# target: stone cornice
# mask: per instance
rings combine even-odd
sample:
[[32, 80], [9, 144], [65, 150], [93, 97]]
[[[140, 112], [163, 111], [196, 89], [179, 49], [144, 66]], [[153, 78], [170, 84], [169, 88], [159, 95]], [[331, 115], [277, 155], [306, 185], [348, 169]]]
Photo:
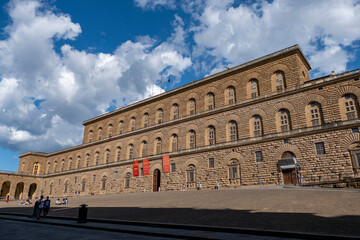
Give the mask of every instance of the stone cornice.
[[267, 142], [271, 141], [275, 141], [297, 137], [325, 132], [347, 129], [360, 126], [360, 118], [355, 120], [334, 122], [321, 125], [314, 127], [308, 127], [299, 129], [295, 129], [290, 131], [270, 134], [258, 137], [248, 138], [230, 142], [216, 143], [218, 144], [207, 146], [202, 146], [191, 149], [186, 149], [173, 152], [164, 153], [156, 155], [153, 155], [141, 158], [137, 158], [130, 160], [122, 160], [119, 162], [115, 162], [96, 166], [92, 166], [87, 168], [75, 169], [68, 171], [43, 175], [38, 175], [33, 177], [40, 177], [45, 178], [64, 175], [85, 172], [119, 166], [132, 164], [135, 159], [141, 162], [145, 159], [149, 159], [151, 161], [162, 159], [162, 156], [167, 155], [171, 157], [176, 157], [193, 154], [224, 149], [244, 146], [254, 144]]

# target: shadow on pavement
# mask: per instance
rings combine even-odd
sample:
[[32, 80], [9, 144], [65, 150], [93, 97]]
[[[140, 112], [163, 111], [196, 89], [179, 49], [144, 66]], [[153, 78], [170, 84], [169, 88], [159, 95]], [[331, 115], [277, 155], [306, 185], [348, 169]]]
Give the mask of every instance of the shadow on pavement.
[[[123, 220], [157, 222], [202, 225], [245, 228], [269, 230], [277, 230], [298, 232], [315, 233], [343, 235], [356, 236], [360, 236], [360, 230], [359, 226], [360, 220], [360, 216], [352, 216], [326, 217], [319, 216], [309, 213], [286, 213], [264, 212], [253, 212], [250, 210], [212, 210], [184, 208], [155, 208], [117, 207], [88, 207], [88, 218], [97, 218]], [[66, 208], [52, 207], [49, 214], [51, 216], [64, 216], [77, 217], [78, 212], [78, 208]], [[31, 214], [33, 209], [29, 207], [24, 208], [20, 207], [4, 208], [0, 210], [4, 212]]]

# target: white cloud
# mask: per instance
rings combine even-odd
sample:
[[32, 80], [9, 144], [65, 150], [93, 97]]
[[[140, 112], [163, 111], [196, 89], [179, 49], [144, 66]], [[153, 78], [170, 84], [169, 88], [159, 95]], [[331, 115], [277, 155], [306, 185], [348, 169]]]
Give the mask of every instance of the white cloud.
[[157, 6], [164, 6], [168, 8], [173, 9], [176, 7], [176, 1], [174, 0], [134, 0], [135, 4], [139, 7], [143, 8], [144, 9], [150, 9], [154, 10]]
[[263, 1], [258, 1], [251, 5], [242, 4], [234, 7], [232, 0], [225, 1], [198, 1], [200, 5], [188, 7], [187, 10], [192, 12], [195, 24], [192, 28], [197, 46], [193, 56], [197, 57], [209, 55], [218, 60], [213, 63], [217, 66], [219, 60], [232, 65], [236, 65], [298, 43], [309, 58], [313, 68], [317, 74], [327, 74], [333, 69], [340, 71], [345, 70], [351, 54], [344, 49], [355, 41], [360, 39], [360, 17], [358, 13], [360, 9], [359, 1], [351, 0], [345, 1], [329, 0], [307, 1], [285, 1], [275, 0], [270, 3]]
[[60, 53], [55, 51], [54, 43], [59, 40], [74, 40], [82, 32], [79, 23], [73, 23], [69, 15], [54, 12], [46, 7], [39, 1], [14, 0], [8, 6], [8, 11], [12, 21], [5, 29], [6, 35], [0, 42], [0, 108], [2, 112], [0, 116], [0, 147], [20, 151], [43, 151], [48, 152], [81, 143], [83, 130], [82, 121], [105, 112], [108, 107], [112, 104], [118, 107], [164, 91], [159, 87], [153, 85], [153, 80], [171, 74], [179, 78], [185, 69], [189, 67], [191, 62], [184, 44], [184, 35], [182, 18], [175, 17], [174, 26], [175, 32], [164, 42], [158, 42], [147, 36], [139, 37], [137, 42], [129, 41], [120, 44], [113, 53], [92, 53], [77, 50], [69, 44], [63, 45], [60, 49]]

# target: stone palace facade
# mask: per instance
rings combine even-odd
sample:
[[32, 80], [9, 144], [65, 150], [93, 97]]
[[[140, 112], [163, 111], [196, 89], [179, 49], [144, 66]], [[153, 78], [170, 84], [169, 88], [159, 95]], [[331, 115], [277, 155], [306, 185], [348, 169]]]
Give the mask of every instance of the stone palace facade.
[[[179, 190], [183, 188], [196, 189], [201, 184], [203, 189], [214, 189], [217, 185], [221, 188], [232, 188], [236, 187], [309, 183], [359, 177], [360, 154], [359, 115], [360, 81], [360, 70], [330, 75], [310, 80], [309, 75], [310, 66], [300, 48], [296, 45], [210, 76], [175, 89], [85, 121], [83, 141], [81, 145], [50, 153], [28, 152], [20, 155], [20, 161], [17, 173], [1, 171], [0, 176], [1, 197], [20, 198], [35, 197], [41, 194], [54, 197], [70, 196], [79, 191], [83, 195], [146, 191], [164, 191]], [[164, 171], [163, 156], [169, 156], [168, 172]], [[139, 176], [134, 176], [134, 160], [138, 164]], [[142, 166], [147, 158], [147, 166]]]

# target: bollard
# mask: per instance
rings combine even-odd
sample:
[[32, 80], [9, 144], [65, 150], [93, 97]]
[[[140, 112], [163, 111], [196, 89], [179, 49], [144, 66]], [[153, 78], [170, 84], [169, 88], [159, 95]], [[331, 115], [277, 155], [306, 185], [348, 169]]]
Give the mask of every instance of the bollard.
[[78, 215], [78, 219], [77, 223], [87, 223], [87, 210], [89, 209], [85, 208], [89, 205], [83, 204], [81, 205], [80, 206]]

